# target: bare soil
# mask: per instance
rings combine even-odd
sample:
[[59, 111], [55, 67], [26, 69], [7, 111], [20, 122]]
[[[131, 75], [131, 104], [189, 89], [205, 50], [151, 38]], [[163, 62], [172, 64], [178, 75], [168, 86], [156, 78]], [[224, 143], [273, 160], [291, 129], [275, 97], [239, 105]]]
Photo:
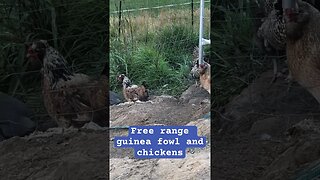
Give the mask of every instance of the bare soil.
[[243, 90], [241, 94], [233, 98], [225, 107], [220, 109], [213, 120], [215, 130], [213, 133], [214, 142], [213, 147], [213, 175], [214, 179], [274, 179], [295, 179], [300, 175], [301, 171], [311, 167], [320, 159], [320, 122], [319, 105], [315, 99], [304, 89], [295, 82], [290, 88], [285, 78], [279, 78], [275, 83], [270, 84], [272, 77], [272, 70], [262, 74], [260, 78]]
[[[14, 137], [0, 142], [0, 179], [21, 180], [54, 180], [61, 179], [90, 180], [107, 179], [107, 173], [110, 173], [112, 179], [210, 179], [210, 143], [206, 148], [193, 150], [188, 153], [186, 159], [157, 159], [141, 160], [133, 158], [133, 151], [130, 149], [114, 149], [112, 140], [115, 135], [123, 135], [128, 133], [126, 129], [110, 130], [110, 137], [108, 137], [108, 131], [90, 124], [86, 128], [76, 129], [72, 128], [68, 129], [54, 128], [49, 129], [44, 132], [37, 131], [30, 135], [25, 137]], [[204, 90], [196, 86], [192, 86], [178, 99], [168, 96], [160, 96], [152, 98], [152, 102], [128, 104], [121, 104], [110, 107], [111, 126], [150, 125], [158, 124], [167, 125], [185, 125], [190, 123], [199, 127], [198, 135], [205, 135], [210, 142], [210, 120], [200, 118], [210, 110], [210, 95]], [[108, 145], [110, 145], [110, 169], [107, 169], [108, 157]]]

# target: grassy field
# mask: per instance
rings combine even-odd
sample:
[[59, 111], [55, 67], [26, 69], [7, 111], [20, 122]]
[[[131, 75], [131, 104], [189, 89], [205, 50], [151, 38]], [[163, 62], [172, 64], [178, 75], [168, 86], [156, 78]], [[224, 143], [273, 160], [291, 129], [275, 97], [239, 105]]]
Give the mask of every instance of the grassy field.
[[[191, 3], [191, 0], [149, 0], [122, 0], [122, 9], [124, 10], [129, 9], [148, 8], [152, 7], [163, 6], [167, 5], [176, 4]], [[119, 7], [119, 4], [120, 0], [110, 0], [109, 3], [111, 13], [113, 11], [117, 11]], [[199, 7], [199, 1], [194, 0], [194, 7]], [[191, 8], [191, 4], [189, 5], [184, 5], [183, 8], [189, 7], [190, 8]], [[210, 4], [206, 3], [207, 6], [210, 6], [208, 5]]]
[[[189, 75], [190, 67], [192, 60], [192, 54], [194, 47], [198, 45], [199, 13], [199, 9], [195, 8], [194, 15], [194, 25], [192, 26], [191, 6], [181, 6], [178, 8], [168, 8], [156, 9], [133, 12], [122, 13], [121, 25], [119, 27], [119, 19], [117, 14], [112, 14], [110, 18], [110, 80], [112, 90], [119, 91], [121, 87], [116, 81], [117, 74], [125, 73], [132, 79], [134, 83], [139, 84], [143, 81], [146, 81], [149, 89], [155, 94], [163, 94], [178, 95], [190, 85]], [[183, 3], [189, 1], [152, 1], [141, 3], [143, 1], [125, 1], [127, 4], [124, 9], [147, 7], [151, 7], [175, 3]], [[205, 22], [205, 34], [209, 37], [210, 19], [206, 17]], [[207, 8], [205, 11], [207, 17], [209, 17], [210, 10]]]

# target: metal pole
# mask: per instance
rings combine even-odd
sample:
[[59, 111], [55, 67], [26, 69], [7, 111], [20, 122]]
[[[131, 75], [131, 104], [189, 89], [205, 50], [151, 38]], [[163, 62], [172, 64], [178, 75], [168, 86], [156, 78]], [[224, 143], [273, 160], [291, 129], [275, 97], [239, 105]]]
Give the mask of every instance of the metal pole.
[[121, 9], [122, 1], [120, 0], [119, 4], [120, 2], [119, 7], [119, 24], [118, 31], [120, 37], [121, 29]]
[[194, 17], [194, 13], [193, 15], [194, 9], [194, 0], [191, 0], [191, 9], [192, 23], [192, 31], [193, 31]]
[[203, 28], [204, 12], [204, 0], [200, 0], [200, 20], [199, 35], [199, 65], [202, 64], [203, 64], [203, 49], [202, 47], [203, 43], [202, 45], [203, 33]]

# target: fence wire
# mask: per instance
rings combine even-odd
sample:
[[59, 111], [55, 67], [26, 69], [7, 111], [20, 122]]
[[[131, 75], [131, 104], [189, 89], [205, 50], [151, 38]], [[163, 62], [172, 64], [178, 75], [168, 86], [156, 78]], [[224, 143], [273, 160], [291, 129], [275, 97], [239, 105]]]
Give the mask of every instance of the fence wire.
[[[138, 1], [128, 0], [121, 0], [119, 1], [111, 0], [109, 5], [110, 9], [110, 63], [114, 64], [110, 70], [111, 82], [116, 77], [117, 73], [121, 72], [133, 78], [138, 82], [146, 79], [144, 74], [148, 74], [148, 65], [151, 62], [144, 62], [143, 58], [149, 53], [155, 56], [152, 61], [156, 64], [161, 63], [166, 64], [178, 74], [185, 74], [179, 67], [185, 69], [192, 63], [192, 55], [193, 49], [197, 44], [199, 24], [199, 1], [191, 0], [181, 0], [177, 1], [169, 0], [165, 1], [153, 0]], [[161, 86], [167, 84], [172, 85], [176, 81], [180, 81], [185, 77], [173, 77], [173, 74], [169, 77], [162, 80], [155, 77], [157, 74], [152, 74], [147, 81], [150, 81]], [[210, 1], [206, 1], [205, 20], [205, 38], [209, 39], [210, 31]], [[140, 69], [132, 68], [139, 65]], [[117, 88], [113, 85], [112, 90]], [[165, 75], [158, 74], [160, 77]], [[115, 82], [110, 83], [115, 85]]]
[[[25, 43], [30, 44], [36, 39], [44, 39], [48, 41], [50, 45], [57, 49], [65, 58], [68, 61], [67, 68], [76, 73], [83, 73], [98, 81], [103, 69], [108, 62], [108, 53], [107, 49], [108, 45], [108, 27], [106, 23], [108, 19], [108, 13], [107, 4], [102, 2], [76, 1], [61, 2], [57, 1], [51, 4], [45, 1], [18, 1], [14, 3], [8, 1], [0, 4], [0, 34], [1, 38], [0, 45], [0, 90], [8, 94], [16, 97], [26, 103], [34, 112], [33, 119], [42, 122], [49, 116], [44, 106], [42, 97], [41, 66], [41, 61], [34, 64], [26, 59], [26, 50]], [[100, 85], [94, 84], [80, 87], [76, 89], [90, 89]], [[100, 109], [93, 109], [91, 112], [102, 110]], [[107, 106], [102, 108], [107, 110]], [[55, 71], [60, 69], [51, 69]]]

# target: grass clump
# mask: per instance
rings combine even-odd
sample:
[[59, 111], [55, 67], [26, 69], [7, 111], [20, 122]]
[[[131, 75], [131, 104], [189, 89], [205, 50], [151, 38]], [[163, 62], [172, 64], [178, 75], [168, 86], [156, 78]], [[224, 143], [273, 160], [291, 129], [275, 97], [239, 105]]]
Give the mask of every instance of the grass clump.
[[0, 8], [0, 90], [1, 91], [17, 97], [23, 100], [39, 114], [45, 115], [46, 113], [43, 107], [41, 96], [40, 69], [40, 64], [34, 66], [25, 59], [26, 51], [25, 42], [31, 42], [35, 39], [46, 39], [50, 45], [57, 49], [67, 60], [70, 68], [75, 72], [79, 72], [94, 76], [98, 76], [107, 60], [108, 55], [107, 48], [107, 11], [108, 6], [105, 1], [100, 1], [84, 0], [80, 1], [72, 0], [67, 1], [61, 0], [50, 0], [38, 1], [28, 0], [22, 1], [2, 0]]
[[264, 71], [273, 64], [265, 60], [264, 56], [261, 52], [255, 45], [253, 37], [254, 31], [254, 24], [255, 18], [252, 13], [253, 8], [258, 8], [253, 6], [252, 7], [252, 2], [242, 1], [225, 3], [215, 8], [216, 17], [220, 18], [212, 21], [214, 27], [211, 32], [212, 40], [212, 51], [213, 77], [212, 77], [214, 84], [213, 92], [214, 102], [213, 107], [217, 107], [222, 106], [228, 102], [231, 97], [238, 94], [250, 83], [254, 80]]
[[[122, 73], [127, 74], [130, 79], [136, 84], [140, 84], [144, 81], [154, 95], [158, 95], [165, 94], [177, 96], [181, 94], [191, 83], [189, 76], [192, 60], [192, 55], [194, 47], [198, 45], [198, 24], [196, 21], [192, 27], [189, 9], [166, 9], [155, 13], [143, 12], [131, 14], [123, 14], [123, 21], [120, 27], [121, 32], [119, 37], [119, 19], [115, 16], [111, 16], [110, 23], [110, 69], [110, 83], [112, 90], [121, 91], [121, 86], [116, 80], [116, 76]], [[209, 19], [206, 19], [206, 32], [209, 32]], [[197, 20], [198, 16], [193, 18]], [[206, 13], [209, 13], [207, 8]]]

